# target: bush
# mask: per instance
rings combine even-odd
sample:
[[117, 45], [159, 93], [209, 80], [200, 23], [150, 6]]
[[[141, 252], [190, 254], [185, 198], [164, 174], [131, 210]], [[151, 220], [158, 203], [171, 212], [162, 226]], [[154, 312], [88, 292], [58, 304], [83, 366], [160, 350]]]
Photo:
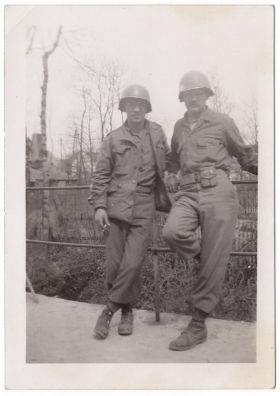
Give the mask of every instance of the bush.
[[[27, 254], [27, 271], [36, 292], [50, 296], [55, 296], [66, 299], [99, 304], [106, 304], [107, 299], [105, 283], [105, 258], [103, 249], [72, 248], [64, 247], [49, 247], [34, 245], [28, 245]], [[244, 263], [235, 264], [230, 261], [222, 291], [221, 299], [211, 316], [216, 318], [237, 320], [252, 321], [256, 319], [256, 267], [244, 268]], [[193, 312], [186, 302], [186, 298], [192, 290], [195, 282], [198, 270], [198, 263], [194, 260], [185, 261], [174, 259], [172, 253], [160, 254], [159, 264], [160, 268], [159, 284], [161, 303], [161, 311], [189, 315]], [[142, 290], [139, 300], [135, 305], [136, 309], [154, 310], [154, 293], [153, 288], [154, 278], [152, 254], [148, 253], [146, 263], [143, 268], [142, 278], [143, 282]]]
[[[36, 292], [51, 296], [56, 296], [67, 299], [102, 304], [106, 304], [105, 271], [104, 249], [58, 247], [27, 244], [27, 272]], [[98, 232], [94, 225], [93, 211], [87, 204], [88, 191], [81, 190], [51, 191], [50, 196], [50, 240], [78, 243], [104, 244], [103, 235]], [[250, 321], [256, 320], [257, 266], [256, 257], [240, 257], [231, 258], [228, 267], [221, 294], [221, 299], [212, 315], [217, 318]], [[195, 283], [198, 270], [198, 263], [194, 260], [184, 261], [169, 253], [165, 254], [161, 253], [159, 257], [160, 272], [159, 285], [162, 311], [184, 314], [191, 314], [191, 310], [186, 301]], [[239, 191], [240, 204], [239, 219], [236, 230], [236, 236], [234, 246], [234, 251], [253, 251], [257, 250], [256, 186], [240, 186]], [[154, 278], [152, 254], [147, 252], [147, 259], [142, 273], [143, 285], [141, 295], [135, 307], [141, 309], [154, 310], [154, 297], [153, 286]], [[41, 215], [40, 209], [42, 194], [38, 191], [38, 196], [34, 193], [27, 195], [27, 237], [31, 239], [40, 239]], [[157, 243], [159, 247], [167, 247], [161, 238], [161, 231], [166, 219], [166, 214], [157, 213], [157, 220], [159, 234]]]

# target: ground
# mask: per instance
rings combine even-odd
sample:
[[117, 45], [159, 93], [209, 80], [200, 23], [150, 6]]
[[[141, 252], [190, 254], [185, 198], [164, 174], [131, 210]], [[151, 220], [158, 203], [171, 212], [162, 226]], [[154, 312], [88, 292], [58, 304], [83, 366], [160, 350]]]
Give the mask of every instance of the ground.
[[106, 340], [100, 340], [93, 337], [93, 329], [98, 316], [102, 310], [104, 306], [65, 300], [38, 295], [39, 303], [34, 303], [31, 294], [27, 293], [27, 350], [26, 357], [27, 363], [252, 363], [256, 362], [256, 323], [250, 323], [212, 319], [207, 319], [208, 341], [188, 351], [176, 352], [168, 349], [169, 343], [178, 336], [191, 318], [183, 315], [161, 313], [160, 323], [155, 322], [155, 315], [154, 311], [134, 310], [134, 333], [130, 336], [121, 336], [116, 333], [121, 312], [116, 313], [112, 320], [109, 336]]

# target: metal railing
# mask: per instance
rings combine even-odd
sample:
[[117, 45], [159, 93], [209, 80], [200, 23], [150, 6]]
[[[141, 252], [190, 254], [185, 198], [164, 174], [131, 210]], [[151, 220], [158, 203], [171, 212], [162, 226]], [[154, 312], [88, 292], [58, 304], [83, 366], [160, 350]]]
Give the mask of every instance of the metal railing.
[[[56, 186], [50, 187], [52, 186], [46, 187], [42, 186], [38, 187], [26, 187], [26, 191], [39, 190], [84, 190], [89, 190], [89, 185], [83, 185], [81, 186]], [[237, 185], [249, 185], [251, 184], [256, 185], [258, 182], [255, 180], [231, 180], [232, 184]]]
[[[159, 284], [158, 280], [159, 272], [158, 253], [169, 253], [172, 251], [168, 248], [158, 247], [158, 226], [155, 220], [155, 225], [153, 229], [153, 244], [151, 248], [150, 246], [147, 250], [153, 253], [154, 279], [154, 297], [155, 305], [156, 321], [160, 321], [160, 305]], [[42, 240], [26, 239], [26, 243], [56, 246], [60, 246], [84, 248], [99, 249], [104, 249], [106, 245], [100, 244], [76, 243], [58, 242], [54, 242]], [[26, 191], [59, 190], [89, 190], [89, 186], [85, 185], [81, 186], [68, 186], [38, 187], [26, 187]], [[231, 252], [231, 256], [258, 256], [256, 251], [251, 252], [236, 251]], [[258, 181], [252, 180], [239, 180], [237, 181], [232, 181], [233, 184], [238, 185], [256, 185]], [[32, 284], [28, 287], [32, 288]]]

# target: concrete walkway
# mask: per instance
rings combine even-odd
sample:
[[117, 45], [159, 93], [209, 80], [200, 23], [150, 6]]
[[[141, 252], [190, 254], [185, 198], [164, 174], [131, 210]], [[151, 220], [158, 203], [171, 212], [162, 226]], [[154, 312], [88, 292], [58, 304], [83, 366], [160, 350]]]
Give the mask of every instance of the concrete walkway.
[[120, 336], [117, 332], [118, 323], [120, 318], [120, 312], [116, 313], [112, 320], [109, 337], [105, 340], [101, 340], [93, 338], [93, 328], [98, 317], [104, 307], [99, 305], [70, 301], [38, 295], [39, 303], [34, 303], [31, 294], [27, 293], [27, 334], [26, 357], [27, 363], [256, 363], [256, 324], [212, 319], [207, 319], [208, 337], [207, 342], [199, 345], [189, 351], [177, 352], [168, 349], [169, 343], [178, 336], [190, 320], [190, 317], [174, 314], [161, 313], [161, 323], [155, 323], [155, 312], [139, 310], [134, 310], [134, 333], [130, 336]]

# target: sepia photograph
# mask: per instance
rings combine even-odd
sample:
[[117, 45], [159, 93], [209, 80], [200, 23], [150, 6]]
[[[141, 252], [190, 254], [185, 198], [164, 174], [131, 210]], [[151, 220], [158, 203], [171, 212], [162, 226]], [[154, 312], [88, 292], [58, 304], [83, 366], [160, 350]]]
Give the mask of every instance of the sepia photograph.
[[107, 5], [5, 6], [5, 20], [6, 218], [6, 386], [10, 389], [263, 389], [275, 387], [274, 237], [274, 5]]

